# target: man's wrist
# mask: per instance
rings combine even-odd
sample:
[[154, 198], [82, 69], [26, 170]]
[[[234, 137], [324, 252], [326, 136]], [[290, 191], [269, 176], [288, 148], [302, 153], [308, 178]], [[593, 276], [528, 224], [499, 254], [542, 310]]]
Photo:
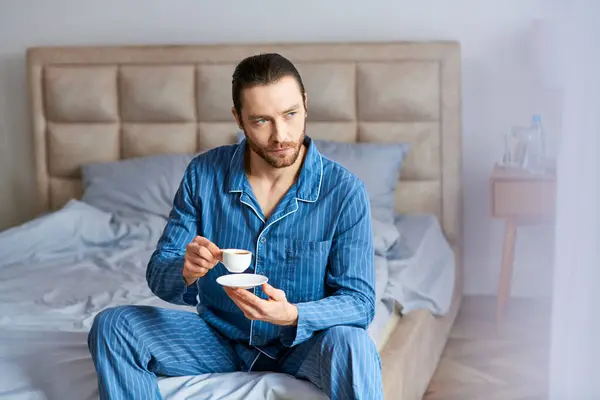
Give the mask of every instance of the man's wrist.
[[187, 287], [189, 287], [197, 281], [197, 278], [190, 277], [190, 278], [183, 276], [184, 281]]
[[290, 315], [288, 323], [285, 325], [292, 326], [297, 326], [298, 320], [298, 308], [293, 304], [289, 304], [289, 309]]

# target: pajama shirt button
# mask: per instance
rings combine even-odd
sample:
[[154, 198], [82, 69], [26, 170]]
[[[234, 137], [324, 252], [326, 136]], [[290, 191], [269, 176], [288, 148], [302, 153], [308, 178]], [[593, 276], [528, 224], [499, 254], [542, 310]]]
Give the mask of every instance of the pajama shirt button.
[[265, 243], [266, 241], [266, 237], [261, 237], [260, 241], [261, 243]]

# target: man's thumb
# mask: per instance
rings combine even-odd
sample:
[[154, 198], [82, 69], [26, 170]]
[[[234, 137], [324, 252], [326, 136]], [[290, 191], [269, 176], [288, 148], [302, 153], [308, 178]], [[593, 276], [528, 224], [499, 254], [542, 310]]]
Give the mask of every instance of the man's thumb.
[[275, 300], [282, 301], [280, 300], [285, 300], [285, 294], [280, 290], [276, 289], [267, 283], [263, 283], [263, 289], [264, 293]]

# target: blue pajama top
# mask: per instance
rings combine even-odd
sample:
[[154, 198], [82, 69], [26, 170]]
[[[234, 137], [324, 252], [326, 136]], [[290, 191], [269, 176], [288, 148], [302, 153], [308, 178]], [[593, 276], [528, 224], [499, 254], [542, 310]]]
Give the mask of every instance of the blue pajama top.
[[[195, 157], [188, 166], [175, 197], [169, 219], [148, 265], [146, 277], [150, 288], [161, 299], [174, 304], [196, 306], [199, 315], [225, 337], [247, 344], [274, 358], [287, 349], [309, 339], [316, 333], [336, 325], [346, 325], [367, 328], [375, 314], [375, 275], [373, 239], [369, 199], [364, 183], [343, 167], [321, 155], [313, 141], [307, 136], [304, 143], [308, 148], [299, 177], [267, 219], [263, 215], [245, 173], [244, 162], [247, 145], [245, 139], [237, 144], [218, 147]], [[288, 301], [298, 307], [298, 325], [284, 327], [260, 321], [249, 321], [216, 281], [219, 276], [229, 273], [220, 262], [203, 277], [188, 287], [183, 279], [182, 271], [186, 247], [197, 235], [206, 237], [220, 248], [237, 248], [250, 250], [253, 254], [252, 266], [245, 272], [265, 275], [272, 286], [285, 291]], [[259, 286], [252, 291], [261, 298], [268, 298]]]

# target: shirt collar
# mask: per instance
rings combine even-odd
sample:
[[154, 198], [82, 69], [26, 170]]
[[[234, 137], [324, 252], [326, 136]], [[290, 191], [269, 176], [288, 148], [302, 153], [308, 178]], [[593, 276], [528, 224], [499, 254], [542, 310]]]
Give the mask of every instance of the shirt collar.
[[[298, 200], [309, 202], [315, 202], [319, 196], [323, 172], [323, 166], [322, 157], [317, 148], [314, 142], [310, 137], [306, 136], [303, 143], [307, 146], [307, 151], [305, 157], [296, 185], [297, 189], [296, 196]], [[245, 173], [244, 162], [247, 145], [245, 138], [237, 144], [229, 165], [228, 188], [228, 192], [243, 192], [250, 189], [248, 181]]]

